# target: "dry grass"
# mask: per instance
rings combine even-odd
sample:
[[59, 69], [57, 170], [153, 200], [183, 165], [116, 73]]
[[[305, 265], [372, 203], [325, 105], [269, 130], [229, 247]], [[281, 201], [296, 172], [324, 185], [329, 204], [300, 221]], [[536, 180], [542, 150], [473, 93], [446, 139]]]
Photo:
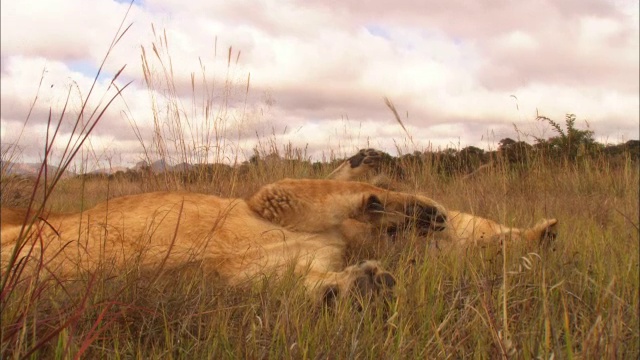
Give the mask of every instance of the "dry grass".
[[[535, 244], [520, 244], [506, 248], [477, 248], [464, 253], [445, 253], [429, 250], [425, 240], [410, 233], [402, 234], [393, 242], [373, 242], [353, 249], [347, 260], [351, 264], [364, 257], [379, 259], [399, 280], [393, 298], [376, 300], [355, 306], [353, 301], [344, 301], [331, 306], [314, 306], [302, 293], [298, 278], [292, 275], [278, 281], [266, 276], [259, 285], [228, 288], [216, 277], [197, 268], [173, 269], [164, 277], [149, 276], [136, 267], [86, 274], [72, 281], [60, 279], [42, 269], [35, 277], [20, 272], [20, 259], [3, 266], [1, 295], [1, 358], [165, 358], [187, 359], [210, 358], [485, 358], [636, 358], [640, 355], [639, 196], [639, 167], [630, 160], [612, 167], [603, 159], [557, 164], [552, 159], [537, 159], [525, 171], [498, 164], [473, 177], [439, 176], [432, 165], [405, 165], [402, 183], [406, 190], [423, 192], [450, 208], [474, 213], [514, 225], [526, 225], [546, 216], [560, 219], [560, 236], [551, 249], [541, 249]], [[246, 197], [264, 184], [283, 178], [322, 178], [332, 170], [333, 164], [309, 164], [305, 151], [266, 138], [256, 150], [259, 161], [235, 167], [200, 168], [191, 174], [148, 175], [137, 178], [117, 177], [74, 178], [26, 183], [2, 171], [2, 205], [21, 205], [61, 212], [80, 211], [112, 197], [157, 190], [183, 189], [232, 197]], [[220, 86], [202, 89], [186, 111], [180, 102], [173, 78], [166, 36], [161, 36], [144, 57], [147, 83], [151, 94], [166, 93], [165, 99], [155, 98], [152, 105], [157, 131], [151, 145], [142, 141], [148, 158], [203, 163], [232, 158], [237, 154], [228, 135], [228, 100], [216, 103], [220, 97], [238, 96], [248, 83], [225, 80]], [[283, 160], [267, 157], [276, 152]], [[190, 85], [196, 94], [196, 80]]]
[[[539, 249], [536, 244], [518, 245], [508, 249], [484, 248], [462, 254], [427, 251], [424, 240], [407, 233], [391, 244], [368, 244], [350, 254], [351, 263], [365, 256], [379, 259], [390, 268], [399, 281], [394, 297], [384, 304], [378, 299], [359, 312], [348, 301], [329, 308], [315, 307], [304, 297], [294, 275], [282, 281], [265, 278], [260, 286], [228, 289], [216, 278], [193, 269], [184, 269], [149, 284], [135, 268], [114, 278], [88, 273], [85, 280], [69, 283], [50, 280], [44, 292], [25, 309], [25, 296], [33, 296], [32, 289], [24, 284], [6, 300], [2, 316], [4, 333], [15, 325], [14, 313], [25, 314], [21, 336], [3, 342], [3, 354], [17, 356], [36, 344], [39, 355], [76, 354], [89, 338], [90, 344], [84, 351], [92, 357], [199, 358], [212, 356], [226, 358], [318, 358], [369, 357], [396, 358], [496, 357], [508, 352], [519, 358], [579, 357], [584, 358], [635, 358], [640, 352], [638, 326], [639, 292], [638, 259], [638, 164], [610, 170], [587, 162], [579, 167], [551, 166], [513, 174], [498, 169], [473, 180], [450, 179], [442, 182], [426, 169], [414, 169], [410, 187], [428, 193], [450, 207], [486, 215], [511, 224], [528, 224], [545, 215], [560, 218], [560, 237], [550, 250]], [[55, 204], [76, 203], [78, 193], [84, 189], [86, 206], [115, 194], [94, 189], [116, 189], [117, 194], [141, 190], [133, 183], [116, 181], [69, 179], [61, 182], [52, 200]], [[254, 165], [256, 177], [235, 185], [239, 195], [264, 184], [258, 165]], [[40, 345], [47, 328], [68, 322], [58, 335]], [[272, 163], [274, 173], [289, 168], [290, 162]], [[289, 177], [307, 176], [307, 168]], [[215, 185], [209, 184], [210, 192], [217, 192]]]

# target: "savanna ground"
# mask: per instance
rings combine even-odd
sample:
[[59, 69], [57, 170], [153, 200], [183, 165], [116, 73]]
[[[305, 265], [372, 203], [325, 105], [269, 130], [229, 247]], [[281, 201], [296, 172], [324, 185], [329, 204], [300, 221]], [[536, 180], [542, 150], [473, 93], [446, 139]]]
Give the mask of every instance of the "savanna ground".
[[[132, 265], [116, 274], [110, 268], [72, 280], [61, 279], [42, 268], [33, 275], [17, 271], [19, 263], [2, 268], [0, 283], [1, 337], [0, 355], [3, 359], [132, 358], [150, 359], [367, 358], [376, 359], [431, 358], [636, 358], [640, 355], [639, 172], [637, 157], [579, 156], [593, 135], [576, 129], [567, 118], [567, 132], [556, 126], [559, 142], [570, 145], [570, 159], [549, 155], [527, 156], [526, 166], [517, 166], [499, 157], [492, 165], [470, 177], [454, 171], [444, 173], [439, 162], [404, 162], [401, 183], [405, 191], [419, 191], [450, 208], [491, 218], [508, 225], [524, 226], [546, 216], [559, 219], [559, 236], [549, 249], [532, 243], [472, 249], [462, 252], [437, 252], [427, 246], [426, 240], [406, 231], [392, 240], [376, 240], [350, 250], [348, 264], [364, 258], [378, 259], [398, 280], [393, 297], [341, 301], [329, 306], [314, 305], [305, 297], [298, 279], [293, 275], [277, 280], [267, 274], [259, 285], [228, 288], [213, 274], [206, 274], [194, 268], [146, 272]], [[114, 197], [157, 190], [186, 190], [229, 197], [246, 197], [265, 184], [284, 178], [324, 178], [338, 163], [309, 164], [305, 153], [273, 139], [262, 139], [261, 158], [234, 168], [223, 166], [204, 167], [185, 175], [122, 174], [118, 176], [58, 178], [57, 173], [41, 173], [37, 180], [8, 175], [6, 163], [13, 158], [12, 149], [2, 148], [1, 206], [30, 207], [58, 212], [77, 212]], [[141, 144], [149, 157], [162, 158], [178, 153], [180, 161], [202, 164], [211, 155], [188, 149], [227, 149], [228, 98], [244, 103], [250, 87], [230, 71], [222, 83], [210, 84], [203, 67], [201, 83], [194, 75], [192, 85], [194, 100], [187, 109], [177, 93], [165, 34], [159, 34], [150, 51], [142, 50], [142, 66], [157, 130], [153, 146]], [[62, 121], [83, 125], [75, 135], [79, 140], [55, 162], [64, 170], [80, 155], [86, 138], [113, 100], [126, 96], [126, 85], [119, 85], [103, 102], [91, 107], [92, 90], [85, 91], [77, 117], [65, 108], [50, 115], [51, 135]], [[127, 30], [123, 25], [116, 35], [105, 58]], [[55, 139], [48, 137], [44, 155], [46, 161]], [[216, 153], [214, 158], [234, 158], [232, 154]], [[330, 153], [345, 153], [344, 149], [326, 149]], [[228, 65], [236, 58], [229, 48]], [[279, 151], [280, 157], [265, 156]], [[554, 149], [566, 149], [549, 142]], [[118, 82], [118, 71], [111, 84]]]
[[[328, 306], [316, 306], [305, 298], [295, 276], [280, 280], [265, 277], [260, 286], [229, 288], [210, 274], [204, 274], [195, 269], [172, 270], [150, 276], [132, 267], [118, 276], [87, 273], [80, 281], [64, 281], [42, 271], [37, 278], [25, 277], [3, 289], [2, 318], [2, 357], [66, 358], [79, 353], [92, 358], [493, 358], [506, 354], [519, 358], [637, 358], [640, 353], [639, 304], [638, 164], [628, 159], [611, 166], [604, 158], [562, 164], [540, 159], [524, 170], [498, 164], [477, 177], [443, 176], [427, 165], [405, 168], [403, 181], [409, 191], [422, 191], [450, 208], [468, 211], [515, 225], [532, 223], [545, 216], [560, 219], [559, 236], [550, 249], [541, 248], [536, 244], [520, 244], [503, 249], [488, 247], [457, 253], [444, 253], [426, 249], [425, 240], [410, 233], [401, 234], [393, 242], [377, 241], [351, 250], [350, 264], [366, 257], [380, 260], [398, 279], [394, 297], [355, 305], [351, 300]], [[224, 196], [245, 197], [264, 184], [286, 177], [323, 178], [333, 169], [330, 165], [311, 166], [308, 162], [282, 160], [256, 163], [211, 174], [212, 182], [197, 174], [188, 182], [183, 175], [158, 175], [129, 179], [122, 177], [78, 177], [62, 180], [47, 201], [51, 211], [74, 212], [116, 196], [155, 190], [181, 188]], [[2, 205], [18, 205], [29, 198], [32, 185], [28, 180], [4, 177]], [[42, 186], [34, 199], [43, 198]]]

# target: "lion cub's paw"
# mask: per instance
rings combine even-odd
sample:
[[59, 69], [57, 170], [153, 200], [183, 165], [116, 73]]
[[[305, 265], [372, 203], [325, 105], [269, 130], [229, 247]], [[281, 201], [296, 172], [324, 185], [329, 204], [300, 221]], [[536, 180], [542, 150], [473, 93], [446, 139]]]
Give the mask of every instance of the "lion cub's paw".
[[371, 260], [362, 261], [357, 265], [349, 266], [344, 270], [347, 275], [346, 282], [340, 285], [329, 286], [324, 293], [324, 303], [332, 303], [338, 298], [344, 298], [350, 295], [356, 297], [356, 299], [362, 299], [377, 295], [390, 295], [396, 283], [395, 278], [388, 272], [376, 261]]
[[373, 149], [361, 149], [357, 153], [346, 160], [328, 176], [329, 179], [350, 181], [378, 170], [382, 160], [383, 152]]
[[353, 169], [361, 167], [367, 167], [373, 169], [379, 168], [383, 153], [375, 149], [370, 148], [359, 150], [358, 153], [348, 159], [350, 166]]
[[420, 235], [426, 235], [435, 231], [437, 232], [442, 231], [446, 228], [446, 215], [443, 210], [435, 206], [424, 204], [418, 203], [410, 205], [407, 209], [406, 213], [409, 219], [407, 225], [411, 226], [415, 226]]
[[383, 269], [381, 265], [376, 261], [366, 260], [361, 262], [357, 265], [351, 267], [354, 274], [354, 278], [351, 290], [353, 292], [357, 295], [363, 296], [371, 294], [376, 294], [393, 289], [396, 283], [395, 278], [390, 273]]
[[394, 239], [401, 233], [414, 230], [420, 236], [424, 236], [445, 230], [447, 226], [447, 219], [446, 212], [442, 207], [417, 201], [406, 206], [402, 212], [402, 217], [396, 222], [392, 221], [387, 224], [386, 231], [388, 236]]

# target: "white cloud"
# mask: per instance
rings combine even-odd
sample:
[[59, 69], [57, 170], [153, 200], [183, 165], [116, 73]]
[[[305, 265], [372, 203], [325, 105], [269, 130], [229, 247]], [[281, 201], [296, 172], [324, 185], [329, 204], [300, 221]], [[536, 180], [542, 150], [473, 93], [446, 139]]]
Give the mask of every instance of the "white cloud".
[[[330, 152], [347, 154], [360, 147], [376, 146], [392, 152], [399, 146], [409, 151], [430, 146], [490, 146], [502, 137], [517, 137], [513, 125], [528, 132], [542, 132], [545, 128], [534, 120], [536, 112], [560, 120], [570, 111], [589, 123], [601, 139], [638, 139], [639, 109], [638, 3], [629, 1], [573, 0], [535, 2], [481, 2], [399, 1], [305, 1], [200, 1], [150, 0], [135, 4], [127, 21], [134, 23], [111, 54], [94, 95], [94, 107], [108, 86], [112, 76], [126, 63], [118, 85], [134, 80], [122, 98], [117, 99], [95, 131], [92, 146], [99, 159], [113, 158], [131, 164], [144, 152], [130, 124], [134, 121], [149, 146], [155, 122], [168, 131], [177, 110], [192, 126], [196, 140], [225, 133], [230, 147], [250, 156], [258, 136], [304, 148], [316, 158]], [[86, 96], [104, 55], [129, 4], [108, 0], [94, 0], [90, 8], [81, 0], [58, 0], [45, 2], [31, 1], [1, 3], [2, 143], [14, 141], [37, 91], [43, 68], [47, 70], [35, 109], [21, 143], [26, 157], [40, 155], [49, 108], [58, 115], [70, 85], [76, 84], [69, 113], [78, 112], [79, 95]], [[409, 140], [382, 101], [385, 95], [393, 100], [414, 141]], [[151, 91], [145, 84], [140, 56], [142, 46], [153, 75]], [[157, 108], [152, 108], [151, 97], [156, 98]], [[250, 72], [250, 88], [245, 91]], [[170, 87], [164, 76], [172, 78]]]

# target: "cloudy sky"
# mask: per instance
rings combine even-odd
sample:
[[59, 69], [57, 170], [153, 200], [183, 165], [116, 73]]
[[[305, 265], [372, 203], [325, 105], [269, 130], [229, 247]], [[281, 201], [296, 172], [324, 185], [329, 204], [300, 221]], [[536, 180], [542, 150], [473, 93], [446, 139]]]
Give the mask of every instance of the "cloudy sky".
[[[124, 64], [126, 68], [115, 83], [118, 87], [133, 82], [104, 114], [83, 154], [96, 164], [130, 165], [144, 158], [144, 148], [154, 157], [160, 152], [153, 138], [159, 131], [174, 162], [177, 147], [194, 157], [209, 154], [209, 160], [245, 161], [255, 147], [282, 149], [289, 144], [318, 159], [333, 153], [341, 156], [370, 145], [391, 152], [421, 150], [430, 147], [464, 147], [470, 145], [493, 149], [504, 136], [533, 141], [531, 136], [548, 137], [554, 132], [535, 118], [537, 113], [562, 122], [566, 113], [576, 113], [581, 128], [590, 127], [602, 142], [616, 143], [639, 137], [639, 2], [630, 0], [442, 1], [423, 0], [371, 1], [203, 0], [136, 0], [124, 23], [132, 25], [109, 56], [82, 117], [84, 121], [115, 92], [110, 80]], [[58, 147], [68, 138], [98, 69], [130, 3], [110, 0], [26, 0], [1, 2], [1, 132], [3, 148], [17, 142], [23, 162], [42, 158], [49, 110], [57, 120], [70, 93], [70, 100], [60, 132]], [[405, 133], [385, 104], [384, 97], [391, 99], [407, 129]], [[37, 101], [25, 126], [25, 120], [37, 94]], [[147, 69], [146, 81], [143, 69], [143, 48]]]

